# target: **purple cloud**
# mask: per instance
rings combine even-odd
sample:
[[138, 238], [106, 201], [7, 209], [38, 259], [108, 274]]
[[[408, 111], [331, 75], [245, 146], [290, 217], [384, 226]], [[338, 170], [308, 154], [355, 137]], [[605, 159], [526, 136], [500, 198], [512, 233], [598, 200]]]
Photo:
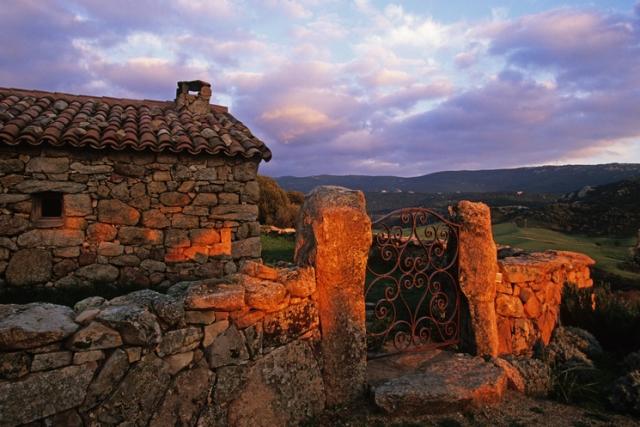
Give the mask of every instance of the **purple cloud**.
[[[349, 16], [359, 8], [339, 9], [338, 3], [324, 7], [321, 2], [234, 2], [227, 0], [195, 1], [39, 1], [25, 0], [0, 9], [0, 37], [9, 41], [0, 45], [0, 85], [140, 98], [172, 99], [177, 80], [200, 78], [213, 82], [214, 101], [230, 104], [232, 112], [272, 148], [275, 159], [262, 170], [273, 175], [293, 174], [354, 173], [415, 175], [443, 169], [503, 167], [593, 158], [613, 142], [640, 140], [640, 4], [627, 14], [594, 9], [564, 8], [497, 21], [446, 25], [397, 7], [376, 11], [371, 3], [362, 15]], [[428, 50], [415, 38], [422, 34], [433, 39]], [[392, 34], [396, 43], [386, 43]]]
[[545, 69], [557, 73], [557, 79], [561, 84], [582, 89], [594, 90], [627, 86], [631, 80], [638, 82], [640, 75], [640, 16], [606, 15], [594, 10], [561, 9], [521, 18], [504, 26], [493, 38], [490, 50], [492, 54], [505, 56], [510, 63], [528, 69]]

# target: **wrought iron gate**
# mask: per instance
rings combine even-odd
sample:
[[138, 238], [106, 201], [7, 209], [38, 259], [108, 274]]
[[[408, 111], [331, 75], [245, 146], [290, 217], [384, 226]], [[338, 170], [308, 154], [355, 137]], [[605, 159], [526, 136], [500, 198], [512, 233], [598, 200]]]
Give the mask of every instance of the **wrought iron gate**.
[[405, 351], [442, 347], [458, 343], [460, 334], [460, 305], [461, 299], [458, 278], [458, 247], [459, 225], [450, 218], [426, 208], [405, 208], [388, 214], [373, 223], [373, 241], [369, 256], [365, 294], [367, 310], [367, 341], [370, 357]]

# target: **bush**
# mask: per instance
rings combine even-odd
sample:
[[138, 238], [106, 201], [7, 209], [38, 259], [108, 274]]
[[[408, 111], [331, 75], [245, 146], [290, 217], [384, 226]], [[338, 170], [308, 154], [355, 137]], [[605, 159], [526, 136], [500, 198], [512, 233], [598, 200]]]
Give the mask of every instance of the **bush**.
[[[609, 285], [601, 284], [594, 289], [578, 289], [572, 286], [565, 287], [561, 308], [561, 319], [564, 325], [575, 326], [590, 331], [598, 340], [606, 351], [624, 355], [640, 349], [640, 303], [626, 300], [621, 293], [612, 292]], [[595, 294], [595, 305], [593, 299]]]
[[283, 228], [295, 227], [295, 221], [299, 210], [304, 198], [304, 194], [297, 192], [286, 192], [271, 178], [263, 176], [258, 176], [258, 181], [260, 188], [259, 213], [259, 220], [261, 224], [272, 225]]

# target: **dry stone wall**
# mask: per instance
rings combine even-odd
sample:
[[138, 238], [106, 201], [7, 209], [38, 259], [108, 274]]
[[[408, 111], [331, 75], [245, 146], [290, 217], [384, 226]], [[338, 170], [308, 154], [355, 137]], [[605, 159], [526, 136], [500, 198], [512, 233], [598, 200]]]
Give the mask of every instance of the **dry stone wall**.
[[143, 425], [158, 426], [181, 425], [216, 426], [294, 425], [324, 409], [326, 399], [319, 354], [320, 337], [315, 276], [313, 267], [270, 268], [248, 261], [240, 273], [223, 278], [178, 283], [162, 294], [149, 290], [138, 291], [107, 301], [97, 296], [78, 302], [74, 308], [44, 303], [21, 305], [0, 305], [0, 426], [31, 425]]
[[495, 302], [499, 340], [499, 354], [529, 355], [538, 341], [547, 345], [558, 320], [563, 287], [569, 285], [585, 288], [593, 285], [589, 267], [596, 263], [593, 259], [580, 253], [561, 251], [548, 251], [540, 253], [526, 254], [499, 259], [500, 274], [497, 281], [497, 290]]
[[[15, 287], [86, 288], [90, 286], [128, 286], [165, 288], [178, 281], [221, 276], [236, 272], [241, 260], [260, 258], [260, 227], [257, 221], [259, 189], [256, 179], [258, 161], [238, 158], [128, 151], [70, 150], [36, 147], [2, 147], [0, 154], [0, 286]], [[43, 192], [63, 192], [64, 224], [51, 227], [39, 226], [32, 220], [34, 195]]]

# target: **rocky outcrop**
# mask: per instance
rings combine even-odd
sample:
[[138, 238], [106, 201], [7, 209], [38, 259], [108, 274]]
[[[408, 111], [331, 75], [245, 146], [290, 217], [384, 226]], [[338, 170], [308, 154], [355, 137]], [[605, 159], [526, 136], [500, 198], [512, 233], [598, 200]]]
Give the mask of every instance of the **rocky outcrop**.
[[522, 380], [523, 387], [522, 391], [528, 395], [538, 397], [546, 397], [551, 391], [553, 387], [553, 381], [552, 370], [548, 363], [538, 359], [528, 357], [506, 356], [503, 360], [516, 370]]
[[640, 370], [634, 370], [616, 380], [613, 386], [609, 401], [616, 410], [631, 413], [635, 415], [640, 415]]
[[372, 393], [375, 404], [387, 413], [404, 415], [411, 414], [434, 414], [461, 411], [473, 407], [479, 407], [499, 403], [507, 387], [509, 380], [507, 374], [503, 368], [482, 358], [447, 352], [437, 352], [430, 354], [403, 355], [391, 359], [374, 361], [371, 369], [380, 371], [369, 374], [373, 378]]
[[592, 334], [583, 329], [572, 327], [559, 327], [554, 330], [550, 343], [546, 348], [546, 357], [552, 364], [560, 366], [569, 363], [575, 363], [590, 366], [594, 366], [594, 360], [602, 356], [605, 353], [600, 344]]

